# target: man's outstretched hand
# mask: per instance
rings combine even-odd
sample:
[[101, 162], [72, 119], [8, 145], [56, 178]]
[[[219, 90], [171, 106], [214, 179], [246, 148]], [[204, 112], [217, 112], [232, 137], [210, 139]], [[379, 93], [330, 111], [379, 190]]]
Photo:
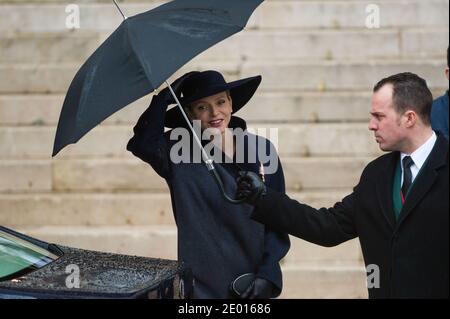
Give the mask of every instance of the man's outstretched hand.
[[264, 183], [262, 180], [256, 173], [248, 171], [240, 171], [237, 180], [237, 188], [236, 195], [237, 199], [245, 199], [246, 203], [255, 204], [260, 197], [266, 194], [267, 191]]

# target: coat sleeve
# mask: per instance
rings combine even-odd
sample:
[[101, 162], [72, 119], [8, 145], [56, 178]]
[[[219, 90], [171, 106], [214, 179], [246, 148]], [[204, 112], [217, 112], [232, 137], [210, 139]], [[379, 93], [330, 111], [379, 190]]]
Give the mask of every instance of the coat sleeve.
[[157, 96], [154, 96], [148, 109], [142, 114], [134, 128], [134, 135], [129, 141], [127, 145], [127, 150], [131, 152], [137, 157], [151, 165], [154, 170], [162, 177], [167, 179], [169, 174], [169, 164], [167, 148], [167, 144], [164, 135], [164, 125], [165, 115], [168, 105], [163, 99]]
[[331, 208], [326, 208], [316, 209], [291, 199], [285, 194], [269, 189], [266, 195], [258, 201], [252, 214], [252, 218], [257, 221], [270, 226], [281, 232], [285, 232], [309, 242], [323, 246], [330, 247], [334, 246], [358, 236], [354, 223], [355, 207], [355, 202], [357, 197], [358, 187], [357, 185], [353, 193], [345, 197], [342, 201], [337, 203]]
[[432, 109], [431, 114], [431, 121], [432, 127], [434, 131], [439, 132], [445, 136], [448, 141], [449, 137], [449, 102], [448, 91], [446, 94], [433, 101]]
[[[282, 290], [282, 274], [280, 265], [280, 261], [287, 253], [290, 247], [290, 240], [288, 234], [284, 232], [277, 231], [266, 225], [265, 227], [264, 246], [264, 253], [262, 262], [259, 266], [256, 275], [273, 283], [276, 288], [271, 296], [274, 298], [279, 296]], [[285, 193], [285, 183], [283, 171], [280, 160], [278, 158], [278, 168], [275, 174], [272, 175], [267, 182], [268, 186], [276, 190], [281, 193]]]

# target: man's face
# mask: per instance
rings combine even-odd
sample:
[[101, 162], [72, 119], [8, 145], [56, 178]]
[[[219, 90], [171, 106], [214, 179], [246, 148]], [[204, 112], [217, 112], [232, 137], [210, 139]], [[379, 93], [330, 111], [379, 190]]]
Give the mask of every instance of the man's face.
[[212, 96], [206, 97], [192, 103], [188, 111], [191, 120], [200, 120], [202, 130], [210, 128], [218, 129], [222, 134], [228, 126], [231, 118], [232, 108], [232, 101], [230, 97], [227, 92], [222, 92]]
[[397, 113], [394, 107], [393, 100], [393, 87], [391, 84], [387, 84], [373, 94], [370, 115], [371, 113], [371, 119], [369, 123], [369, 130], [373, 131], [375, 135], [376, 141], [379, 145], [380, 149], [384, 151], [401, 151], [404, 147], [406, 139], [405, 120], [404, 116]]

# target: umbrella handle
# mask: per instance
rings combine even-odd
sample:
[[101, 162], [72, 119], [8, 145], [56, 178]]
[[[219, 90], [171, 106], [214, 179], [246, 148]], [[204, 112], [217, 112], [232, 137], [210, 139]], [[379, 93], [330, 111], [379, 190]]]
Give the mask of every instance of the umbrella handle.
[[244, 200], [246, 199], [233, 199], [231, 198], [227, 195], [222, 181], [221, 178], [215, 168], [213, 167], [213, 168], [208, 170], [211, 172], [212, 172], [214, 177], [226, 201], [233, 204], [240, 204], [246, 201]]

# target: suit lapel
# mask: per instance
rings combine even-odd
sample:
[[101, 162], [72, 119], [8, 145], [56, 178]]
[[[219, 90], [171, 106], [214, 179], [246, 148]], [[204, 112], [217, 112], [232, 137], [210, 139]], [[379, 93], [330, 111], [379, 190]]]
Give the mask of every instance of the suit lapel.
[[415, 180], [406, 200], [403, 208], [401, 212], [397, 226], [399, 226], [430, 190], [437, 178], [437, 169], [445, 165], [446, 165], [446, 157], [448, 150], [448, 146], [446, 146], [446, 140], [441, 136], [439, 136], [433, 149], [424, 165]]
[[436, 171], [432, 168], [428, 167], [423, 167], [424, 171], [418, 177], [410, 191], [404, 205], [399, 217], [398, 227], [429, 191], [434, 183], [436, 179], [437, 175]]
[[393, 192], [393, 181], [395, 170], [396, 161], [399, 156], [399, 152], [389, 154], [391, 155], [386, 158], [386, 169], [381, 172], [377, 180], [376, 187], [377, 196], [380, 206], [382, 210], [382, 213], [392, 230], [394, 230], [396, 224], [394, 211], [393, 206], [393, 200], [392, 196]]

